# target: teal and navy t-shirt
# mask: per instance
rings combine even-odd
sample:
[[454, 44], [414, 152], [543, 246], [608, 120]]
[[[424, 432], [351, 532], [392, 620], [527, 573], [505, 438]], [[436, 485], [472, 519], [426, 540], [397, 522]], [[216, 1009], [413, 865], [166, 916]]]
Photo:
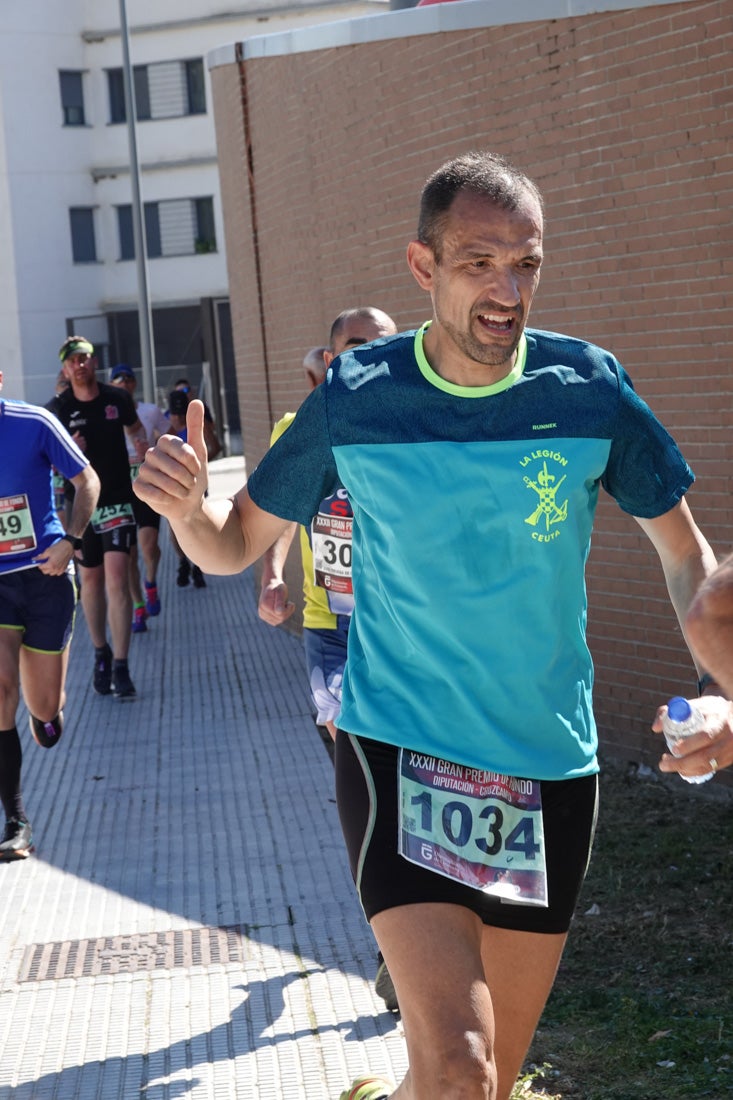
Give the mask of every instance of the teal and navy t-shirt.
[[306, 525], [340, 479], [353, 507], [353, 613], [340, 723], [349, 732], [484, 769], [542, 780], [578, 776], [596, 771], [597, 734], [592, 711], [592, 663], [585, 636], [587, 605], [584, 574], [600, 485], [627, 511], [640, 519], [660, 516], [677, 504], [694, 478], [672, 439], [637, 394], [614, 356], [588, 343], [549, 332], [526, 330], [512, 374], [494, 386], [463, 389], [433, 373], [422, 348], [423, 329], [352, 349], [341, 356], [249, 479], [248, 490], [258, 507]]
[[52, 466], [69, 479], [76, 477], [90, 463], [59, 421], [43, 408], [17, 401], [0, 400], [0, 574], [34, 567], [34, 558], [63, 536], [64, 530], [56, 512], [52, 482]]

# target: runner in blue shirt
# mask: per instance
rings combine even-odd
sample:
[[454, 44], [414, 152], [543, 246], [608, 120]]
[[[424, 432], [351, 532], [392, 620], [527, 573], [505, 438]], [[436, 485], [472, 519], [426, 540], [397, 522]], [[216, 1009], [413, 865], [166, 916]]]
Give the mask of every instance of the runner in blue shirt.
[[[43, 748], [52, 748], [62, 734], [66, 671], [76, 602], [76, 584], [72, 559], [95, 507], [100, 489], [98, 477], [68, 433], [48, 411], [32, 405], [0, 398], [0, 798], [7, 819], [0, 845], [0, 860], [24, 859], [32, 850], [32, 831], [23, 801], [21, 786], [22, 749], [16, 721], [21, 679], [33, 737]], [[75, 497], [66, 533], [56, 513], [52, 480], [54, 467], [75, 486]]]
[[288, 522], [307, 523], [340, 480], [353, 508], [353, 611], [335, 754], [337, 802], [357, 890], [396, 987], [409, 1055], [409, 1071], [398, 1088], [378, 1077], [360, 1078], [341, 1100], [446, 1100], [508, 1100], [555, 976], [590, 852], [597, 805], [597, 736], [592, 710], [592, 665], [585, 637], [587, 608], [584, 575], [595, 508], [601, 486], [636, 520], [657, 551], [680, 622], [698, 584], [716, 563], [683, 498], [694, 477], [670, 436], [639, 397], [615, 357], [587, 342], [526, 327], [543, 257], [543, 200], [535, 183], [501, 157], [470, 152], [443, 165], [423, 187], [417, 237], [408, 245], [408, 267], [432, 303], [432, 319], [420, 329], [352, 349], [335, 361], [325, 382], [305, 400], [293, 422], [231, 501], [205, 501], [206, 463], [200, 403], [188, 411], [188, 444], [165, 436], [146, 458], [134, 491], [169, 519], [185, 552], [211, 573], [243, 570], [276, 540]]

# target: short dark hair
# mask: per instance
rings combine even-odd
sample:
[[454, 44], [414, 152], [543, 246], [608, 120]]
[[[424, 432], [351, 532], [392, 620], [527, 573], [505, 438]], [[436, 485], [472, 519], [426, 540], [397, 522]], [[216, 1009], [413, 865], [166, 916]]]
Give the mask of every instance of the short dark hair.
[[517, 209], [523, 197], [528, 193], [536, 199], [542, 212], [544, 208], [541, 191], [532, 180], [503, 156], [487, 151], [469, 151], [445, 163], [428, 178], [422, 190], [418, 226], [418, 240], [432, 249], [437, 261], [441, 259], [443, 230], [446, 216], [459, 191], [466, 190], [488, 198], [500, 207], [512, 211]]
[[348, 323], [354, 320], [371, 322], [378, 324], [384, 320], [392, 321], [383, 311], [375, 307], [368, 306], [347, 309], [341, 312], [334, 321], [331, 327], [329, 338], [329, 347], [332, 352], [336, 340]]

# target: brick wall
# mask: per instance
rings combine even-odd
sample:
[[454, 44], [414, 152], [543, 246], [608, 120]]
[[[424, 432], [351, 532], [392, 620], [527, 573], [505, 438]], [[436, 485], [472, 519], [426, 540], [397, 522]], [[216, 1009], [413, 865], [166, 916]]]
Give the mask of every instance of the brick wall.
[[[375, 304], [391, 313], [402, 328], [428, 317], [429, 303], [407, 271], [403, 252], [415, 228], [419, 190], [425, 177], [445, 159], [470, 147], [489, 147], [507, 155], [535, 177], [544, 192], [547, 209], [546, 261], [531, 323], [593, 340], [617, 354], [641, 392], [675, 436], [699, 477], [688, 497], [696, 517], [719, 553], [731, 546], [730, 482], [731, 372], [728, 324], [733, 281], [731, 260], [733, 4], [729, 1], [671, 4], [584, 16], [399, 37], [356, 45], [257, 58], [212, 69], [246, 459], [250, 470], [267, 445], [271, 421], [306, 395], [299, 364], [305, 348], [325, 341], [332, 318], [348, 304]], [[607, 499], [601, 502], [589, 568], [589, 635], [597, 670], [596, 710], [604, 745], [618, 756], [653, 763], [658, 745], [648, 728], [657, 703], [676, 690], [693, 690], [694, 672], [670, 606], [656, 555], [636, 524]], [[256, 265], [244, 135], [251, 145], [259, 252]]]

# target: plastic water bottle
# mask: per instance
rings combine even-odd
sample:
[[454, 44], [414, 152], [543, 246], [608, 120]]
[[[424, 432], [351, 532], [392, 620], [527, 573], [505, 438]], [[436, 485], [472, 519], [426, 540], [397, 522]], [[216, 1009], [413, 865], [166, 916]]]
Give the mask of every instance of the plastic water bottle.
[[[682, 741], [705, 728], [705, 720], [696, 705], [683, 697], [674, 697], [669, 701], [667, 713], [662, 722], [663, 730], [667, 745], [671, 754], [676, 757], [678, 756], [677, 748]], [[684, 775], [679, 776], [686, 781], [693, 784], [699, 784], [707, 781], [713, 777], [714, 771], [706, 774], [694, 776]]]

